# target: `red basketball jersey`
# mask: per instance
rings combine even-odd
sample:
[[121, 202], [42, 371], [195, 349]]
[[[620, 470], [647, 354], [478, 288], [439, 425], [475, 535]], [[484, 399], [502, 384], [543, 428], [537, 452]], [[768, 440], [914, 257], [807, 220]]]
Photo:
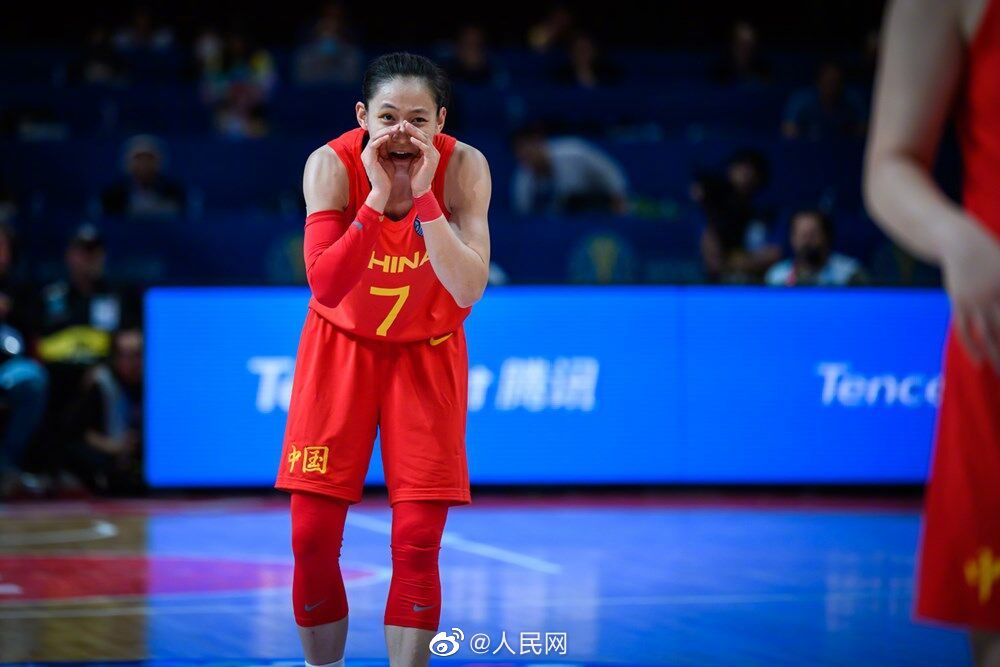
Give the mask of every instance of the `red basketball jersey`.
[[[308, 305], [338, 328], [363, 337], [394, 342], [408, 342], [439, 337], [455, 331], [469, 314], [472, 308], [460, 308], [438, 279], [430, 263], [416, 211], [412, 208], [401, 220], [383, 219], [376, 245], [366, 260], [367, 267], [360, 280], [338, 305], [332, 308], [322, 305], [313, 297]], [[372, 189], [360, 156], [368, 134], [361, 127], [347, 132], [327, 143], [341, 159], [349, 175], [349, 201], [345, 212], [352, 220]], [[456, 143], [455, 137], [438, 133], [433, 140], [441, 157], [432, 185], [432, 189], [446, 217], [450, 219], [451, 214], [445, 206], [444, 189], [445, 174]]]

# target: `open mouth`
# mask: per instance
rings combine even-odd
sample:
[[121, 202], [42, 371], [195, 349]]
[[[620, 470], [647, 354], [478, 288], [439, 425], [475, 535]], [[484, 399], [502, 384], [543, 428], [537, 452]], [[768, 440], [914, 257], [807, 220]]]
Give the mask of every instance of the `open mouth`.
[[389, 157], [394, 160], [408, 160], [412, 159], [416, 157], [416, 153], [412, 152], [398, 151], [389, 151]]

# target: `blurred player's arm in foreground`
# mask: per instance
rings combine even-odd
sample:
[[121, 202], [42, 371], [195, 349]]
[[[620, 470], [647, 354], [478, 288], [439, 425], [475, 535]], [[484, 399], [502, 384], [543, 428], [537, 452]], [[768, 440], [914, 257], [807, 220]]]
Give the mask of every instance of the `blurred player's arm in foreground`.
[[361, 155], [372, 184], [372, 190], [353, 221], [347, 219], [345, 212], [349, 199], [349, 179], [346, 167], [335, 152], [325, 145], [312, 153], [306, 163], [303, 176], [303, 190], [307, 211], [304, 239], [304, 254], [307, 280], [314, 296], [321, 304], [330, 307], [336, 306], [361, 278], [369, 255], [376, 242], [383, 212], [389, 196], [391, 181], [388, 170], [383, 163], [384, 157], [379, 155], [379, 147], [389, 139], [392, 128], [387, 128], [369, 142]]
[[962, 16], [963, 3], [938, 0], [897, 0], [888, 7], [879, 59], [872, 125], [865, 163], [864, 186], [865, 201], [872, 216], [893, 239], [917, 256], [941, 266], [951, 302], [955, 327], [968, 353], [976, 360], [987, 356], [1000, 373], [1000, 245], [988, 232], [942, 192], [931, 176], [933, 159], [962, 77], [967, 38], [979, 19]]
[[[449, 222], [443, 215], [427, 219], [421, 216], [421, 222], [430, 262], [438, 278], [460, 307], [469, 307], [481, 298], [487, 284], [489, 274], [490, 248], [488, 221], [488, 209], [491, 196], [491, 178], [488, 163], [481, 152], [469, 145], [457, 143], [451, 158], [446, 176], [445, 191], [449, 200], [446, 205], [453, 215]], [[412, 179], [415, 204], [430, 187], [430, 179], [419, 171], [437, 166], [436, 149], [416, 127], [406, 123], [403, 128], [410, 133], [427, 160], [426, 165], [418, 165]]]

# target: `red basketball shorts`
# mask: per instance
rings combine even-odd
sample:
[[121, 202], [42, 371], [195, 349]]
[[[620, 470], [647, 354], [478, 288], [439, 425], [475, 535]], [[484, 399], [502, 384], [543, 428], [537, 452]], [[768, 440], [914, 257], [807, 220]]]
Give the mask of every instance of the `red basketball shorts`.
[[310, 308], [300, 337], [285, 435], [275, 487], [287, 491], [302, 490], [325, 494], [355, 503], [361, 499], [364, 480], [370, 463], [377, 429], [380, 436], [383, 468], [390, 504], [403, 500], [439, 500], [455, 506], [471, 503], [465, 445], [468, 380], [468, 356], [462, 327], [449, 336], [409, 343], [390, 343], [353, 336], [332, 325]]
[[926, 498], [924, 522], [918, 564], [918, 592], [916, 614], [921, 618], [1000, 633], [1000, 377], [986, 361], [977, 366], [969, 358], [954, 333], [950, 329], [944, 359], [944, 385], [937, 425], [934, 456]]

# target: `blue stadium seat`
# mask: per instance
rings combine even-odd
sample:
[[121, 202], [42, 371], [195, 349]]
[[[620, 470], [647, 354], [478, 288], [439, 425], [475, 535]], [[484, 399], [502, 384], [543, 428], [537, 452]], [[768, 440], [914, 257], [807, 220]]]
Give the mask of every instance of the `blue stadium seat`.
[[[822, 54], [769, 53], [775, 84], [720, 87], [705, 76], [717, 54], [697, 51], [651, 52], [620, 50], [610, 54], [625, 76], [619, 84], [595, 90], [552, 84], [551, 75], [564, 56], [560, 53], [539, 54], [523, 49], [501, 49], [495, 53], [498, 66], [510, 73], [508, 87], [456, 85], [447, 131], [482, 150], [490, 162], [493, 181], [491, 212], [496, 259], [517, 282], [566, 280], [567, 260], [581, 236], [610, 230], [634, 249], [636, 260], [645, 267], [697, 260], [701, 217], [688, 198], [689, 183], [702, 170], [721, 170], [732, 153], [745, 147], [761, 151], [771, 163], [771, 181], [763, 197], [781, 212], [779, 225], [799, 206], [819, 206], [832, 213], [838, 227], [837, 248], [865, 260], [884, 239], [863, 213], [860, 183], [863, 141], [788, 142], [778, 136], [782, 113], [790, 91], [811, 81]], [[61, 240], [83, 217], [101, 214], [95, 204], [103, 188], [122, 176], [121, 150], [129, 135], [146, 131], [162, 138], [167, 150], [166, 174], [188, 188], [192, 205], [185, 219], [169, 222], [106, 221], [110, 246], [139, 248], [132, 267], [118, 267], [122, 272], [162, 280], [265, 281], [277, 275], [263, 258], [287, 250], [301, 231], [301, 173], [307, 154], [317, 146], [356, 125], [354, 106], [360, 97], [359, 84], [299, 87], [291, 83], [292, 50], [273, 50], [279, 80], [265, 111], [271, 130], [267, 139], [229, 140], [214, 134], [212, 110], [202, 100], [198, 82], [184, 80], [187, 65], [183, 52], [128, 55], [135, 82], [125, 87], [65, 84], [67, 67], [82, 55], [79, 51], [10, 48], [0, 53], [0, 73], [4, 79], [2, 110], [8, 114], [28, 111], [66, 127], [68, 139], [47, 141], [0, 140], [0, 176], [24, 204], [22, 217], [33, 221], [29, 235], [51, 252], [48, 267], [60, 264]], [[587, 134], [625, 168], [632, 193], [648, 204], [642, 211], [662, 219], [584, 217], [516, 218], [510, 212], [511, 178], [517, 166], [509, 141], [510, 132], [526, 121], [545, 120], [556, 130]], [[246, 242], [227, 251], [226, 240], [235, 236]], [[666, 272], [644, 271], [643, 276], [672, 275]]]

